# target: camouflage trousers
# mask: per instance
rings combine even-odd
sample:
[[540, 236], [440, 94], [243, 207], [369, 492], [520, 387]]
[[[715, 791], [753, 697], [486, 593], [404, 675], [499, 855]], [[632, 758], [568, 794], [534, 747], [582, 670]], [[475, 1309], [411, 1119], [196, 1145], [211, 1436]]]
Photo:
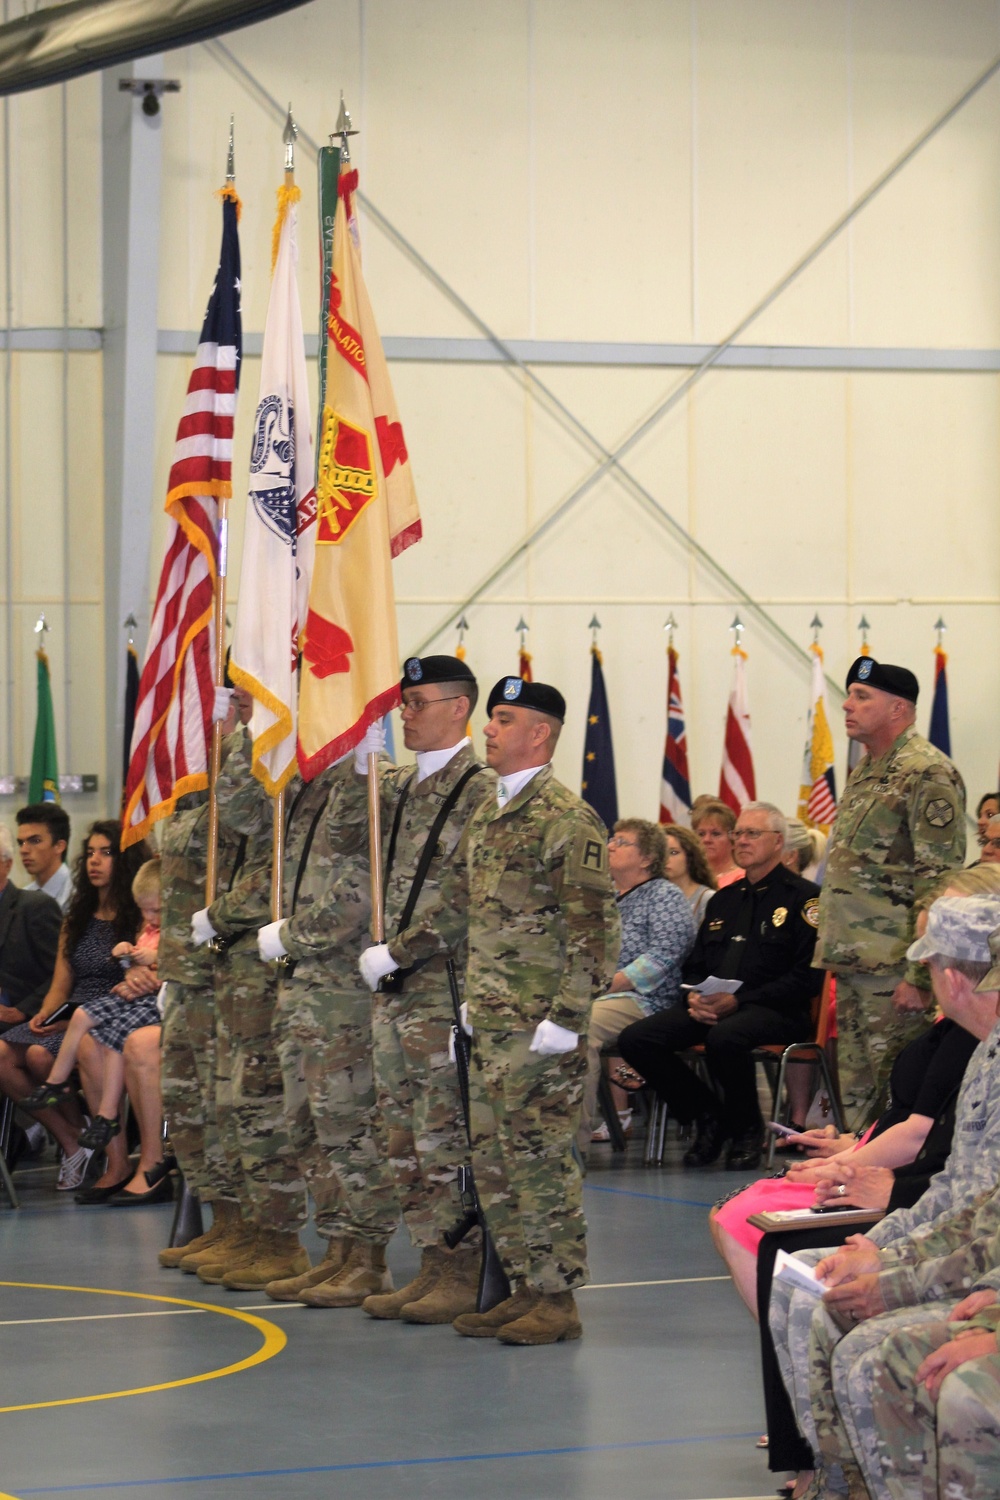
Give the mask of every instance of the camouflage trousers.
[[230, 1164], [223, 1149], [217, 1122], [215, 1094], [216, 1008], [213, 988], [195, 988], [170, 982], [166, 986], [161, 1043], [161, 1094], [170, 1140], [189, 1188], [206, 1202], [224, 1199], [238, 1202], [243, 1191], [242, 1174]]
[[271, 970], [260, 961], [255, 947], [245, 943], [219, 959], [216, 974], [217, 1020], [216, 1099], [222, 1144], [230, 1163], [242, 1171], [245, 1187], [241, 1203], [242, 1213], [259, 1227], [289, 1232], [306, 1223], [305, 1185], [287, 1134], [283, 1106], [282, 1075], [272, 1031], [277, 986]]
[[877, 1102], [886, 1093], [891, 1067], [901, 1049], [909, 1042], [923, 1034], [931, 1023], [931, 1014], [897, 1014], [892, 1003], [892, 994], [903, 974], [876, 975], [857, 973], [836, 973], [837, 1059], [841, 1096], [848, 1128], [866, 1124], [873, 1118]]
[[393, 995], [376, 994], [372, 1027], [374, 1066], [378, 1107], [385, 1133], [388, 1160], [411, 1243], [420, 1248], [441, 1244], [443, 1234], [464, 1216], [458, 1188], [458, 1168], [470, 1161], [455, 1062], [449, 1057], [451, 1017], [441, 1013], [441, 993], [433, 995], [407, 996], [404, 1010]]
[[882, 1342], [875, 1359], [863, 1361], [852, 1372], [849, 1386], [870, 1404], [875, 1438], [871, 1451], [859, 1454], [866, 1480], [895, 1500], [986, 1500], [1000, 1493], [1000, 1356], [995, 1355], [972, 1360], [954, 1370], [943, 1382], [936, 1404], [923, 1385], [915, 1385], [915, 1372], [924, 1358], [970, 1324], [950, 1324], [939, 1319], [921, 1326], [900, 1329]]
[[472, 1040], [470, 1095], [475, 1179], [493, 1241], [509, 1278], [523, 1282], [543, 1293], [556, 1294], [587, 1283], [589, 1276], [586, 1253], [586, 1226], [582, 1206], [582, 1176], [571, 1149], [580, 1120], [587, 1056], [585, 1038], [573, 1052], [543, 1057], [529, 1051], [533, 1031], [477, 1031]]
[[283, 1105], [288, 1138], [315, 1205], [315, 1228], [325, 1238], [348, 1236], [374, 1244], [386, 1244], [398, 1227], [399, 1209], [377, 1119], [372, 1069], [371, 995], [358, 978], [347, 981], [341, 989], [331, 989], [329, 968], [299, 962], [294, 977], [281, 979], [274, 1026], [283, 1082]]

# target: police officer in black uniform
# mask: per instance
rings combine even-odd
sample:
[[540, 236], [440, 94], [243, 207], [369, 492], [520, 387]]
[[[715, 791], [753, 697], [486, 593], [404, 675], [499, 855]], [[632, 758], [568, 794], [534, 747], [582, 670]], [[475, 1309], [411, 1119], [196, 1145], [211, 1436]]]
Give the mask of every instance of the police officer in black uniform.
[[[757, 1097], [753, 1048], [768, 1043], [788, 1044], [810, 1037], [812, 1003], [821, 988], [822, 972], [811, 967], [818, 919], [818, 887], [790, 871], [780, 862], [788, 825], [778, 807], [754, 801], [740, 812], [734, 835], [735, 861], [746, 871], [744, 878], [716, 893], [709, 902], [694, 947], [684, 967], [684, 984], [697, 987], [710, 977], [741, 981], [735, 993], [686, 992], [686, 1002], [655, 1014], [626, 1028], [617, 1039], [620, 1053], [633, 1070], [654, 1087], [679, 1122], [696, 1124], [696, 1139], [683, 1158], [686, 1166], [706, 1166], [718, 1159], [728, 1141], [726, 1166], [746, 1170], [760, 1164], [763, 1128]], [[697, 1044], [704, 1044], [706, 1065], [716, 1093], [703, 1082], [680, 1054]]]

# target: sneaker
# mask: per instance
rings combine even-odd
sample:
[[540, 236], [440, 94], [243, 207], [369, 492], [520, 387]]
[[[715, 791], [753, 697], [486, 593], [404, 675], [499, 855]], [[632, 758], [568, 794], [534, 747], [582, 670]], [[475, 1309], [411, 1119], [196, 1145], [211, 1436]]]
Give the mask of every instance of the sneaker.
[[592, 1143], [607, 1143], [611, 1140], [608, 1125], [604, 1120], [600, 1125], [593, 1131], [591, 1138]]
[[57, 1191], [72, 1191], [78, 1189], [84, 1180], [93, 1151], [81, 1146], [72, 1156], [64, 1156], [60, 1168], [56, 1185]]

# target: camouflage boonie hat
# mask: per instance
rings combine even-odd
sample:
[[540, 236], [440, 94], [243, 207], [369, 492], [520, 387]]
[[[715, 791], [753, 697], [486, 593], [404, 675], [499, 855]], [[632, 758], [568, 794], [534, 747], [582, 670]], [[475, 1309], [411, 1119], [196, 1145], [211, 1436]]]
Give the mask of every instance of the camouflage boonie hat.
[[912, 962], [925, 962], [933, 956], [977, 963], [991, 962], [991, 935], [1000, 928], [1000, 896], [992, 897], [941, 897], [930, 906], [926, 933], [907, 949], [907, 958]]

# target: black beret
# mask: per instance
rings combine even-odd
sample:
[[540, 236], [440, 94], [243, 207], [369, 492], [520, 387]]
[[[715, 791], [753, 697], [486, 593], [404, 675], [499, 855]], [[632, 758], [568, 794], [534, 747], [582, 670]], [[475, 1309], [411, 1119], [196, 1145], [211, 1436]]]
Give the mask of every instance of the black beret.
[[919, 683], [914, 673], [904, 667], [880, 663], [870, 656], [860, 656], [854, 661], [847, 675], [846, 684], [847, 689], [855, 682], [861, 682], [915, 704], [919, 694]]
[[457, 657], [446, 655], [430, 655], [422, 658], [412, 657], [405, 661], [400, 686], [401, 691], [407, 688], [450, 682], [464, 681], [476, 685], [476, 678], [466, 663]]
[[526, 681], [516, 675], [500, 679], [491, 691], [487, 704], [487, 714], [491, 714], [494, 707], [503, 703], [509, 706], [525, 707], [555, 718], [561, 723], [565, 721], [566, 705], [563, 695], [555, 688], [543, 683]]

